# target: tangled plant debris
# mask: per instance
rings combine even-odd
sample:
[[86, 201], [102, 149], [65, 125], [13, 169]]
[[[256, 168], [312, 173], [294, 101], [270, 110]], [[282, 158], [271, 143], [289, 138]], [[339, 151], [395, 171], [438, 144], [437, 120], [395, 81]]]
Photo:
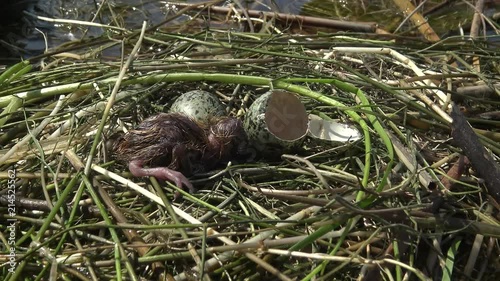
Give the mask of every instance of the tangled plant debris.
[[[498, 276], [499, 261], [500, 213], [498, 164], [500, 153], [499, 89], [500, 81], [498, 45], [493, 40], [452, 37], [436, 40], [419, 26], [413, 35], [370, 30], [357, 34], [321, 29], [297, 29], [294, 23], [230, 9], [240, 22], [214, 14], [207, 18], [208, 4], [186, 6], [175, 16], [190, 15], [185, 25], [159, 25], [132, 31], [121, 26], [87, 23], [105, 29], [108, 35], [60, 46], [39, 57], [10, 66], [0, 76], [0, 156], [2, 265], [0, 275], [4, 280], [41, 280], [55, 278], [90, 280], [124, 279], [171, 280], [385, 280], [459, 280], [464, 279], [491, 280]], [[149, 116], [168, 111], [177, 97], [194, 89], [209, 92], [219, 99], [227, 116], [243, 118], [255, 100], [271, 90], [292, 93], [315, 118], [348, 124], [360, 131], [359, 139], [338, 144], [306, 136], [298, 146], [274, 149], [272, 154], [260, 151], [245, 161], [229, 162], [188, 177], [197, 191], [190, 194], [172, 184], [152, 178], [133, 177], [113, 153], [112, 136], [131, 129]], [[120, 48], [123, 58], [104, 57], [109, 48]], [[255, 32], [222, 28], [250, 24]], [[407, 25], [415, 24], [414, 16], [424, 5], [408, 16]], [[182, 200], [174, 200], [175, 191], [183, 194]], [[498, 33], [498, 24], [487, 18], [494, 29]]]

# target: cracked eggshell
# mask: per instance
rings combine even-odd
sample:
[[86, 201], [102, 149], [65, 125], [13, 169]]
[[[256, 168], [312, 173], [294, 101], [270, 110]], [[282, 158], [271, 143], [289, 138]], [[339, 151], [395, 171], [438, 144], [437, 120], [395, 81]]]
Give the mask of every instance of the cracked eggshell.
[[200, 122], [204, 122], [208, 119], [214, 117], [220, 117], [225, 115], [225, 108], [224, 106], [217, 96], [208, 92], [200, 90], [192, 90], [194, 91], [187, 92], [179, 96], [172, 105], [170, 109], [170, 113], [182, 113]]
[[311, 138], [322, 141], [331, 142], [343, 143], [351, 141], [356, 141], [361, 139], [361, 134], [359, 130], [352, 126], [334, 121], [326, 120], [314, 114], [310, 114], [309, 117], [308, 134]]
[[267, 92], [257, 98], [247, 111], [244, 121], [244, 128], [248, 136], [250, 142], [257, 150], [264, 151], [279, 149], [287, 149], [301, 144], [307, 134], [308, 128], [308, 115], [304, 106], [295, 94], [280, 90], [276, 90]]

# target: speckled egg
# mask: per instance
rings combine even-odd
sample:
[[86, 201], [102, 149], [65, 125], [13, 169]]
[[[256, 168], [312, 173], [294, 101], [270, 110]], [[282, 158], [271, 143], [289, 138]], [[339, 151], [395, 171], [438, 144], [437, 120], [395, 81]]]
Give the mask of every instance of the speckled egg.
[[267, 92], [256, 99], [250, 107], [245, 116], [244, 123], [244, 128], [248, 136], [250, 142], [257, 150], [264, 151], [279, 149], [287, 149], [301, 144], [308, 131], [308, 115], [304, 106], [295, 94], [280, 90], [276, 90]]
[[225, 115], [225, 108], [221, 101], [215, 95], [205, 91], [199, 90], [192, 90], [194, 91], [187, 92], [179, 96], [172, 105], [170, 109], [170, 113], [182, 113], [192, 118], [201, 122], [205, 122], [208, 118], [213, 117], [219, 117]]

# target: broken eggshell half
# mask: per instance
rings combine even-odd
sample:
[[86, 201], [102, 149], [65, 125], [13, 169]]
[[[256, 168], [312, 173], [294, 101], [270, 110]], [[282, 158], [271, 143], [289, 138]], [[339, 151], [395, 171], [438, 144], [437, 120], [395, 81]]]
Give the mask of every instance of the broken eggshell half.
[[255, 100], [246, 113], [244, 120], [244, 128], [251, 144], [259, 151], [271, 151], [277, 149], [288, 149], [300, 145], [307, 134], [308, 120], [308, 115], [305, 108], [296, 95], [285, 91], [275, 90], [263, 94]]
[[220, 117], [225, 115], [225, 108], [224, 106], [217, 96], [208, 92], [201, 90], [194, 90], [185, 93], [181, 95], [175, 100], [170, 109], [170, 113], [181, 113], [186, 115], [200, 122], [206, 122], [209, 118]]
[[341, 123], [331, 120], [327, 120], [323, 119], [319, 116], [312, 114], [309, 115], [308, 135], [312, 138], [318, 140], [332, 142], [343, 143], [351, 141], [356, 141], [360, 139], [361, 135], [360, 131], [356, 128], [347, 124]]
[[307, 135], [317, 141], [329, 143], [343, 143], [358, 140], [362, 137], [359, 130], [354, 127], [334, 121], [325, 120], [318, 116], [313, 114], [309, 115], [304, 106], [296, 95], [282, 90], [275, 90], [267, 92], [256, 99], [247, 112], [244, 121], [244, 128], [248, 136], [251, 145], [261, 152], [272, 152], [292, 149], [301, 145]]

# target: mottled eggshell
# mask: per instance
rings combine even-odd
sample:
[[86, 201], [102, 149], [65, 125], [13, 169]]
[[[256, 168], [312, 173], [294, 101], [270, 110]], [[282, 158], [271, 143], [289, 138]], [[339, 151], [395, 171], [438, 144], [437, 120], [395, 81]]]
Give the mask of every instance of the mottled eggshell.
[[170, 109], [170, 113], [182, 113], [196, 120], [201, 122], [205, 122], [208, 118], [213, 117], [219, 117], [225, 115], [225, 108], [221, 101], [215, 95], [205, 91], [199, 90], [192, 90], [194, 91], [187, 92], [179, 96], [172, 105]]
[[285, 91], [275, 90], [266, 93], [257, 98], [251, 106], [245, 116], [244, 123], [244, 128], [248, 136], [250, 142], [257, 150], [264, 151], [278, 149], [287, 149], [301, 144], [307, 133], [308, 127], [308, 115], [305, 108], [296, 95]]

